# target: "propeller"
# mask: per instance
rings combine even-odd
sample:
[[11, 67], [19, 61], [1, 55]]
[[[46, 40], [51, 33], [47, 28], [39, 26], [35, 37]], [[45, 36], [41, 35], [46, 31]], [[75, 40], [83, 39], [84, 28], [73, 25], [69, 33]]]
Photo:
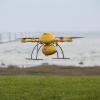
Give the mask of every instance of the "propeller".
[[83, 38], [85, 37], [55, 37], [61, 39], [62, 39], [66, 38], [71, 39]]

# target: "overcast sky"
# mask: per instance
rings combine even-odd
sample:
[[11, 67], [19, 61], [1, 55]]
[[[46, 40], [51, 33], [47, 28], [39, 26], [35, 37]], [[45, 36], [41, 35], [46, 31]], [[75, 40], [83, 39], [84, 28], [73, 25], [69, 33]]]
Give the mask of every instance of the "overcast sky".
[[36, 32], [43, 31], [54, 31], [61, 32], [61, 31], [65, 32], [69, 31], [71, 32], [84, 31], [100, 31], [100, 0], [0, 0], [0, 32], [23, 32], [32, 31]]

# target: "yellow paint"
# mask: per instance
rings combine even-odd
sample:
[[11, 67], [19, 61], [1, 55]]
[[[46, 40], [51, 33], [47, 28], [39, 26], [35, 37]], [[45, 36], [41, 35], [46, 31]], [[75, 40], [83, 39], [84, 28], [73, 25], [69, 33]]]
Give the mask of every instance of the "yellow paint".
[[22, 37], [21, 42], [26, 43], [26, 42], [30, 42], [37, 43], [35, 42], [47, 44], [55, 43], [55, 44], [59, 42], [72, 42], [74, 40], [72, 38], [68, 38], [64, 37], [55, 38], [55, 37], [52, 33], [46, 32], [47, 33], [43, 33], [40, 37], [41, 38], [36, 39], [32, 38], [23, 38]]
[[38, 39], [43, 43], [48, 44], [54, 41], [55, 37], [52, 33], [46, 32], [48, 33], [43, 33], [43, 35], [40, 35], [42, 36]]
[[[24, 43], [29, 42], [41, 44], [45, 44], [44, 45], [42, 48], [42, 53], [47, 56], [50, 55], [52, 55], [56, 53], [57, 51], [57, 44], [60, 42], [73, 42], [73, 39], [75, 38], [71, 37], [58, 37], [56, 38], [52, 33], [47, 32], [43, 33], [39, 38], [22, 38], [21, 41], [22, 42]], [[55, 43], [55, 47], [54, 45]]]
[[71, 38], [66, 38], [65, 37], [64, 42], [73, 42], [73, 39]]
[[65, 42], [73, 42], [73, 39], [71, 38], [66, 38], [62, 37], [62, 38], [55, 39], [54, 42], [54, 43]]
[[53, 45], [44, 45], [42, 49], [43, 54], [47, 56], [50, 55], [55, 54], [57, 51], [56, 47]]
[[34, 42], [32, 43], [36, 42], [40, 42], [39, 41], [38, 39], [28, 38], [22, 38], [21, 41], [23, 43], [30, 42]]

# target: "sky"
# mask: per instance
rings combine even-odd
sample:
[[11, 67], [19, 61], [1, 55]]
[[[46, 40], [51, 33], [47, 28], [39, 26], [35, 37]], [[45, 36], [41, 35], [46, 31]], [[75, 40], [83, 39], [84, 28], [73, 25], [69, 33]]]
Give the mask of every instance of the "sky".
[[27, 31], [38, 32], [44, 31], [53, 32], [96, 32], [94, 31], [99, 32], [100, 30], [100, 0], [0, 0], [0, 32], [29, 32]]

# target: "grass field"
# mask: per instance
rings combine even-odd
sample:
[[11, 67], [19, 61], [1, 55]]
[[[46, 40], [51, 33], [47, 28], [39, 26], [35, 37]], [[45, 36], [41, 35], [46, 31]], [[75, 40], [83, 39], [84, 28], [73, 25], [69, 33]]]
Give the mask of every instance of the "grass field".
[[20, 76], [16, 75], [18, 76], [0, 76], [0, 100], [100, 100], [100, 76], [56, 76], [48, 75], [44, 76], [36, 75], [38, 76], [26, 75]]

